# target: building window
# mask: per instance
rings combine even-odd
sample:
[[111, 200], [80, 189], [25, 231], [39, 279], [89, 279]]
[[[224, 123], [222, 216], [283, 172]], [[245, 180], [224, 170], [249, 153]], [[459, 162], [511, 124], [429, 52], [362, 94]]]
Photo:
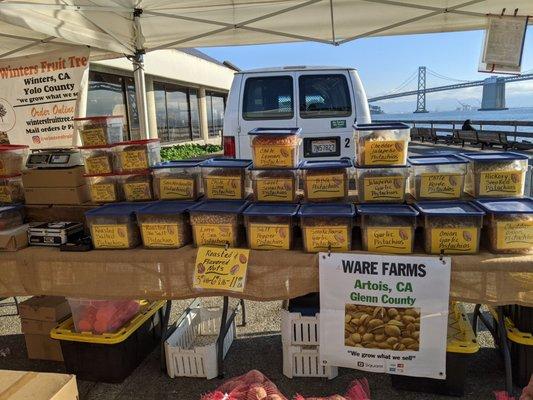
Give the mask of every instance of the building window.
[[347, 81], [345, 76], [339, 74], [331, 75], [303, 75], [299, 77], [300, 109], [300, 116], [303, 118], [325, 118], [346, 117], [352, 115], [350, 96]]
[[207, 117], [208, 121], [208, 129], [209, 137], [217, 137], [221, 136], [222, 131], [223, 127], [226, 96], [219, 93], [207, 92], [206, 95]]
[[249, 78], [246, 80], [243, 99], [243, 119], [248, 120], [288, 119], [292, 119], [294, 114], [293, 107], [293, 79], [289, 76], [275, 76], [277, 77]]
[[196, 89], [189, 89], [189, 99], [190, 111], [191, 121], [192, 139], [201, 139], [199, 109], [197, 91]]

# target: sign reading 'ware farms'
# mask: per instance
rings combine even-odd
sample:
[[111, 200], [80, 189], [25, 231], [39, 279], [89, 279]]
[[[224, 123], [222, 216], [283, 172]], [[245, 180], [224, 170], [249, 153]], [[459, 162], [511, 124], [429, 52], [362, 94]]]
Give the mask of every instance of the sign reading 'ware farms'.
[[332, 254], [320, 253], [319, 261], [320, 287], [320, 357], [324, 364], [384, 373], [446, 379], [446, 344], [449, 298], [450, 268], [450, 258], [410, 256], [383, 256], [367, 254]]
[[71, 147], [74, 129], [73, 119], [76, 115], [78, 98], [82, 85], [86, 84], [88, 76], [89, 58], [89, 50], [85, 48], [76, 48], [23, 57], [13, 58], [0, 61], [0, 132], [7, 136], [11, 144], [24, 144], [34, 148]]

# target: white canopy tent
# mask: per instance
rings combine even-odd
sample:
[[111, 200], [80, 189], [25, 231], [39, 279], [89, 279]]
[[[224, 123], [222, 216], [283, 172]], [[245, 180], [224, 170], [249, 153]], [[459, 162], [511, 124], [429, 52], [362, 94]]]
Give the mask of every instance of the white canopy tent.
[[37, 53], [71, 44], [91, 46], [91, 58], [127, 55], [134, 61], [141, 130], [142, 136], [147, 133], [146, 107], [142, 58], [146, 52], [169, 48], [259, 44], [298, 41], [311, 41], [338, 45], [363, 37], [482, 29], [486, 27], [488, 14], [504, 15], [533, 15], [533, 0], [296, 0], [20, 0], [0, 0], [0, 57]]

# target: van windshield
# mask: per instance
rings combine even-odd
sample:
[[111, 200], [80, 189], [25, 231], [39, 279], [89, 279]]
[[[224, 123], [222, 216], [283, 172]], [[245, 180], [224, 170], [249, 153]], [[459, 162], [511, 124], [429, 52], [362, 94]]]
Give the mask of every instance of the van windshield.
[[292, 77], [288, 76], [277, 76], [273, 77], [265, 77], [249, 78], [246, 80], [243, 100], [243, 119], [248, 120], [281, 119], [292, 119], [294, 115], [293, 104], [293, 84]]
[[350, 96], [347, 81], [345, 76], [340, 74], [322, 74], [320, 75], [303, 75], [299, 77], [300, 117], [305, 118], [345, 117], [352, 115]]

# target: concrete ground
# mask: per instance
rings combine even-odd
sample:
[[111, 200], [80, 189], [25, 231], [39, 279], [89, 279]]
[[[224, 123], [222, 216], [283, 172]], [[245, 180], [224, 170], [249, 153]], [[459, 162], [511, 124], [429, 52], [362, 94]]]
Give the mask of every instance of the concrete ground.
[[[372, 374], [354, 370], [341, 369], [338, 377], [330, 381], [324, 379], [308, 378], [287, 379], [282, 373], [282, 351], [280, 331], [280, 317], [281, 301], [263, 303], [246, 301], [247, 327], [238, 327], [238, 337], [231, 348], [225, 362], [225, 377], [231, 377], [241, 375], [252, 369], [258, 369], [272, 380], [289, 399], [297, 393], [312, 396], [343, 393], [353, 379], [365, 377], [369, 380], [373, 400], [397, 400], [401, 399], [442, 400], [450, 397], [393, 390], [389, 375]], [[158, 348], [121, 384], [105, 384], [78, 380], [80, 400], [198, 400], [200, 395], [216, 388], [222, 381], [218, 379], [211, 380], [186, 378], [171, 379], [160, 370], [160, 352]], [[468, 358], [464, 400], [495, 398], [492, 391], [504, 389], [504, 378], [501, 360], [489, 334], [483, 330], [478, 338], [482, 347], [478, 353]], [[0, 369], [64, 372], [62, 363], [27, 360], [23, 334], [20, 331], [20, 321], [18, 316], [0, 317]], [[173, 301], [171, 322], [175, 321], [190, 301]], [[216, 305], [222, 303], [219, 298], [205, 300], [205, 304]], [[10, 307], [0, 308], [0, 316], [13, 311]], [[232, 299], [232, 306], [237, 303]], [[236, 319], [240, 323], [240, 315]]]

